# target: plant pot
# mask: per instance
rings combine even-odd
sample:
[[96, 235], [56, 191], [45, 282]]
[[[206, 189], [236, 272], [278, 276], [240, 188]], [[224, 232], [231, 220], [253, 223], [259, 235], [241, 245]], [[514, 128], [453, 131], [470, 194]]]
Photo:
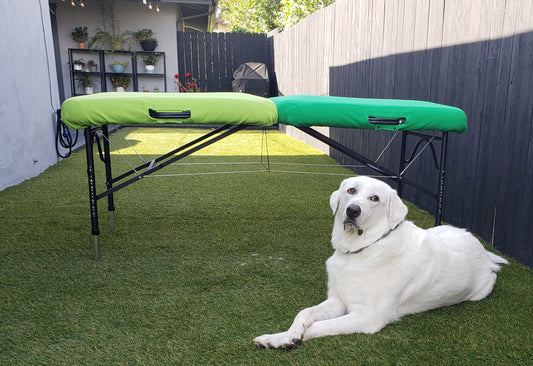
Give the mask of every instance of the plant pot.
[[154, 51], [157, 46], [157, 41], [151, 40], [142, 40], [144, 41], [140, 41], [142, 47], [144, 51]]
[[78, 44], [78, 48], [81, 49], [85, 49], [86, 47], [86, 46], [85, 42], [79, 42]]
[[116, 64], [115, 65], [111, 65], [113, 72], [118, 73], [123, 73], [125, 68], [125, 66]]
[[93, 87], [85, 87], [84, 90], [85, 90], [85, 94], [93, 94], [94, 92]]
[[116, 91], [119, 92], [125, 92], [125, 89], [122, 87], [116, 87]]
[[146, 73], [152, 74], [155, 73], [155, 65], [145, 65], [146, 71]]
[[83, 65], [79, 64], [73, 64], [73, 67], [74, 71], [82, 71]]

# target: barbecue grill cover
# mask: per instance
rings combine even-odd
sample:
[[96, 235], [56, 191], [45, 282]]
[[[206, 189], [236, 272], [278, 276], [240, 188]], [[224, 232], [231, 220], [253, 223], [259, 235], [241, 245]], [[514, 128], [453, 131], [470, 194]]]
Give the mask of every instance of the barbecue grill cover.
[[257, 62], [249, 62], [240, 65], [234, 72], [232, 86], [234, 92], [240, 92], [252, 94], [264, 97], [269, 97], [269, 80], [267, 68], [265, 64]]

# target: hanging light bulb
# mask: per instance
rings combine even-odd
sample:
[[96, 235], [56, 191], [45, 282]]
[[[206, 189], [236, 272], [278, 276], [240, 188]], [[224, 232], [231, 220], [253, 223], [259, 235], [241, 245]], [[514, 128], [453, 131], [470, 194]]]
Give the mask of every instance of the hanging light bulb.
[[144, 0], [142, 1], [145, 6], [147, 4], [147, 0]]
[[74, 6], [75, 6], [75, 1], [73, 0], [71, 0], [71, 5]]
[[156, 4], [156, 11], [159, 12], [160, 11], [159, 6], [159, 1], [157, 1]]
[[151, 11], [152, 9], [152, 5], [151, 0], [148, 4], [148, 7]]
[[85, 0], [80, 0], [80, 6], [83, 7], [85, 6], [84, 1]]

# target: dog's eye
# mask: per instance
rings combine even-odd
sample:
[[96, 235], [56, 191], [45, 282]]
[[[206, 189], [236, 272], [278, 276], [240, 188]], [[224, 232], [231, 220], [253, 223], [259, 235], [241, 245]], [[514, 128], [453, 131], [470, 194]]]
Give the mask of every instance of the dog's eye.
[[355, 188], [349, 188], [347, 191], [347, 193], [351, 195], [355, 195], [357, 191], [356, 190]]
[[371, 201], [375, 202], [379, 202], [380, 199], [379, 198], [377, 195], [373, 195], [375, 196], [371, 196], [370, 199]]

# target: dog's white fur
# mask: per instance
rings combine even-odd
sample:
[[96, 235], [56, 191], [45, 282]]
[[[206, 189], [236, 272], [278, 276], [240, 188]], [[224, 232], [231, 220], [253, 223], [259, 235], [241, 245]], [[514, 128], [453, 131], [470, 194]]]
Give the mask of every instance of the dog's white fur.
[[[424, 230], [405, 220], [408, 210], [395, 191], [386, 184], [373, 178], [360, 176], [344, 180], [339, 189], [331, 195], [330, 204], [335, 217], [332, 235], [332, 244], [335, 252], [326, 262], [328, 277], [328, 298], [322, 303], [299, 312], [290, 328], [285, 332], [260, 336], [254, 339], [255, 345], [265, 348], [293, 348], [301, 342], [314, 338], [332, 335], [358, 333], [374, 333], [405, 315], [471, 300], [480, 300], [487, 296], [494, 286], [499, 264], [507, 264], [506, 260], [487, 251], [473, 235], [464, 230], [449, 226], [440, 226]], [[347, 207], [360, 207], [360, 214], [355, 218], [349, 218]]]

